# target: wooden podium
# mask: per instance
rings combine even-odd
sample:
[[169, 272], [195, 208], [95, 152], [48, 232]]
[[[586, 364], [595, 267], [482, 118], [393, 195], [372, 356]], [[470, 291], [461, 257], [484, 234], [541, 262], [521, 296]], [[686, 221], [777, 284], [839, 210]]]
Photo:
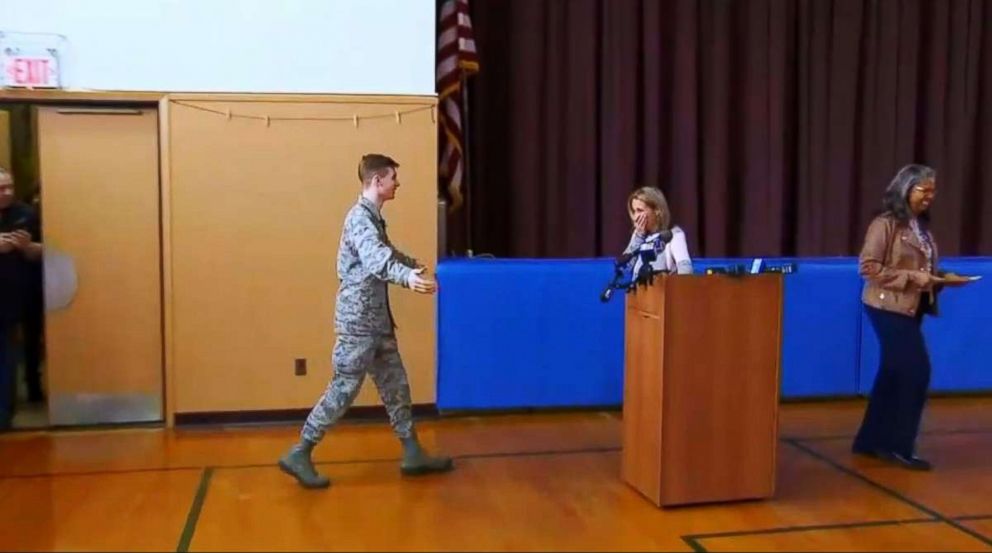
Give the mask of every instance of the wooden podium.
[[626, 295], [626, 331], [623, 427], [622, 478], [658, 506], [666, 506], [767, 498], [774, 494], [775, 482], [783, 280], [781, 273], [738, 276], [716, 275], [658, 276], [650, 286], [641, 286]]

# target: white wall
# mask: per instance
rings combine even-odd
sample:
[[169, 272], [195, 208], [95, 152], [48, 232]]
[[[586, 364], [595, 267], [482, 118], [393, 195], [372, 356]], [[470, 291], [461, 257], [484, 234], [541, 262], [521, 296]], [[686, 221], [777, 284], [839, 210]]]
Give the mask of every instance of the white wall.
[[[62, 76], [64, 88], [102, 90], [216, 92], [259, 92], [433, 94], [435, 77], [435, 0], [0, 0], [0, 29], [14, 40], [26, 38], [16, 33], [57, 33], [66, 37]], [[34, 37], [59, 45], [55, 37]]]

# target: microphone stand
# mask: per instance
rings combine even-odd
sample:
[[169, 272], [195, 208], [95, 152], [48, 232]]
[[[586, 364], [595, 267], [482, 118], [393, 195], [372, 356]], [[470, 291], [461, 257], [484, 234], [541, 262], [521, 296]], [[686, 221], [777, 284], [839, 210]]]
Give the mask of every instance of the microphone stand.
[[[654, 271], [651, 264], [656, 260], [658, 255], [665, 249], [672, 236], [670, 231], [661, 231], [654, 247], [648, 250], [636, 250], [632, 252], [623, 254], [615, 260], [614, 273], [613, 278], [600, 295], [600, 301], [605, 303], [610, 300], [615, 290], [624, 290], [628, 293], [635, 290], [638, 285], [648, 286], [653, 284], [654, 275], [665, 271]], [[637, 274], [632, 276], [628, 282], [622, 282], [625, 268], [635, 257], [639, 257], [641, 261], [641, 266]]]

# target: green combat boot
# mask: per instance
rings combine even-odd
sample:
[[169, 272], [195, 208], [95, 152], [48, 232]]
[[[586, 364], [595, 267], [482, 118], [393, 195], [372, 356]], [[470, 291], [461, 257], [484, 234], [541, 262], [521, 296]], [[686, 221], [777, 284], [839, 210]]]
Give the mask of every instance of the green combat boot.
[[401, 474], [408, 476], [415, 476], [436, 473], [447, 472], [453, 469], [453, 462], [451, 458], [447, 457], [437, 457], [431, 456], [424, 452], [415, 434], [409, 438], [401, 440], [404, 452], [401, 464]]
[[311, 460], [312, 444], [304, 440], [294, 446], [279, 460], [278, 465], [283, 472], [295, 478], [305, 488], [311, 489], [326, 488], [330, 486], [330, 480], [325, 476], [318, 474]]

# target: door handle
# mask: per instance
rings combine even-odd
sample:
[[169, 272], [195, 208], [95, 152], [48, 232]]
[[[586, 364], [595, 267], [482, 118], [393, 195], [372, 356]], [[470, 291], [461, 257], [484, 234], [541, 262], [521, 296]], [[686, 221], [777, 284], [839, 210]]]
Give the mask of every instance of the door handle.
[[141, 115], [144, 110], [136, 108], [115, 108], [93, 107], [75, 107], [73, 108], [57, 108], [56, 113], [63, 115]]

